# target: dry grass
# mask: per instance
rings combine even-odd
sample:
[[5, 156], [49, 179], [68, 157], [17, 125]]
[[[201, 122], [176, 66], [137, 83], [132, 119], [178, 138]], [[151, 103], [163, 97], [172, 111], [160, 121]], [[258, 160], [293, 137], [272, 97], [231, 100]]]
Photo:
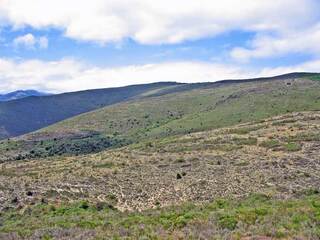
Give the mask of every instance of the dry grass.
[[[283, 198], [297, 195], [306, 189], [318, 188], [320, 181], [318, 174], [320, 167], [320, 159], [318, 154], [320, 143], [316, 141], [311, 141], [305, 137], [295, 141], [293, 146], [291, 139], [311, 133], [320, 133], [320, 113], [300, 113], [266, 120], [262, 125], [248, 124], [240, 125], [233, 128], [203, 132], [138, 144], [116, 150], [107, 151], [95, 154], [70, 157], [55, 157], [42, 159], [7, 162], [0, 165], [0, 181], [1, 207], [19, 206], [39, 202], [43, 199], [51, 202], [83, 199], [91, 201], [107, 200], [110, 195], [115, 197], [115, 207], [121, 210], [139, 210], [181, 203], [186, 201], [199, 202], [207, 202], [219, 197], [242, 197], [254, 192], [260, 192]], [[235, 131], [239, 129], [248, 128], [253, 129], [245, 134]], [[286, 120], [285, 125], [279, 126], [273, 122]], [[271, 141], [277, 141], [276, 145], [267, 145]], [[28, 191], [32, 192], [32, 196], [27, 195]], [[16, 197], [18, 202], [11, 203]]]

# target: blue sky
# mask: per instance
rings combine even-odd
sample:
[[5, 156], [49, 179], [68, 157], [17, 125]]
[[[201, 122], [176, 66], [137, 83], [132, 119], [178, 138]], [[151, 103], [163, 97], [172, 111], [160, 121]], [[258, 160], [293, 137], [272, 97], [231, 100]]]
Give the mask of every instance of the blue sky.
[[269, 76], [295, 71], [320, 71], [320, 12], [320, 3], [316, 0], [280, 0], [276, 2], [267, 0], [256, 1], [252, 0], [225, 0], [224, 2], [211, 0], [165, 0], [158, 2], [144, 0], [118, 1], [86, 0], [53, 1], [45, 0], [2, 0], [0, 4], [0, 87], [2, 92], [30, 88], [53, 92], [60, 92], [162, 81], [197, 82], [202, 81], [215, 81], [223, 79]]
[[[213, 62], [217, 61], [227, 63], [234, 63], [234, 60], [227, 54], [235, 47], [245, 47], [248, 41], [256, 36], [254, 32], [246, 31], [233, 31], [213, 37], [206, 37], [199, 39], [186, 41], [181, 43], [169, 44], [143, 45], [129, 38], [125, 39], [119, 42], [102, 45], [95, 42], [79, 41], [64, 37], [63, 32], [55, 29], [45, 30], [38, 30], [28, 27], [12, 31], [8, 26], [2, 30], [2, 35], [1, 51], [2, 57], [28, 60], [37, 59], [45, 61], [54, 61], [63, 58], [73, 58], [84, 61], [102, 67], [124, 66], [134, 64], [140, 64], [157, 63], [167, 61], [200, 61]], [[251, 63], [253, 67], [264, 67], [262, 66], [275, 67], [297, 64], [306, 61], [312, 57], [307, 53], [293, 54], [282, 56], [277, 56], [273, 58], [262, 59]], [[24, 46], [16, 47], [12, 45], [15, 39], [30, 33], [34, 36], [45, 36], [48, 40], [48, 45], [45, 49], [32, 48]], [[242, 64], [241, 62], [236, 64]]]
[[[217, 58], [224, 61], [229, 61], [227, 53], [235, 46], [244, 46], [248, 40], [254, 36], [254, 32], [249, 32], [235, 31], [226, 33], [213, 37], [206, 37], [195, 40], [191, 40], [173, 44], [162, 44], [146, 45], [138, 43], [129, 38], [124, 39], [118, 42], [106, 44], [100, 44], [95, 42], [79, 41], [65, 37], [62, 31], [54, 29], [38, 30], [28, 27], [21, 29], [13, 30], [10, 27], [2, 28], [2, 40], [1, 49], [2, 57], [9, 58], [15, 58], [27, 60], [36, 58], [45, 61], [52, 61], [63, 58], [74, 58], [86, 61], [99, 66], [121, 66], [131, 64], [141, 64], [154, 63], [166, 61], [178, 61], [182, 60], [197, 61], [213, 61]], [[48, 38], [48, 47], [41, 49], [37, 47], [16, 46], [12, 44], [16, 38], [27, 35], [31, 34], [35, 37], [42, 36]]]

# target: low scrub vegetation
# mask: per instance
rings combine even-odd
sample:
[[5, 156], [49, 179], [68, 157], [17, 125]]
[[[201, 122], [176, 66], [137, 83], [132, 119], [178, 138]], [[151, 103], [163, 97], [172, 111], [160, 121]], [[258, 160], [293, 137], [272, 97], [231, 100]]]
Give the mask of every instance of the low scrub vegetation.
[[88, 239], [102, 239], [106, 237], [116, 239], [139, 239], [143, 238], [150, 239], [185, 238], [198, 240], [201, 236], [207, 239], [228, 238], [239, 239], [246, 236], [264, 236], [276, 239], [288, 239], [299, 236], [301, 238], [316, 239], [320, 238], [320, 198], [319, 194], [306, 195], [298, 199], [286, 200], [277, 200], [261, 194], [254, 194], [240, 201], [220, 199], [210, 203], [197, 205], [191, 204], [185, 204], [178, 206], [162, 208], [140, 212], [120, 212], [111, 205], [103, 202], [92, 204], [84, 201], [73, 203], [60, 203], [59, 205], [43, 204], [29, 207], [23, 211], [17, 211], [11, 210], [1, 213], [2, 226], [0, 226], [0, 236], [5, 237], [7, 232], [16, 233], [16, 239], [39, 236], [43, 239], [50, 239], [54, 237], [66, 237], [78, 232], [89, 233]]
[[0, 149], [2, 149], [3, 153], [1, 157], [3, 160], [1, 161], [10, 160], [19, 160], [30, 159], [43, 158], [57, 156], [66, 156], [86, 154], [100, 152], [107, 149], [112, 148], [121, 147], [130, 143], [130, 142], [120, 138], [112, 136], [105, 136], [98, 133], [91, 133], [81, 137], [72, 137], [56, 138], [45, 140], [28, 141], [26, 140], [14, 140], [2, 141], [0, 145]]
[[[0, 145], [1, 150], [10, 153], [28, 149], [36, 149], [33, 153], [50, 147], [72, 142], [67, 152], [49, 157], [28, 158], [0, 163], [0, 239], [126, 239], [242, 239], [248, 237], [259, 237], [275, 239], [318, 239], [320, 222], [319, 173], [319, 144], [320, 114], [316, 112], [300, 112], [269, 118], [262, 121], [236, 125], [232, 128], [251, 129], [244, 131], [230, 131], [231, 127], [181, 135], [150, 139], [119, 148], [113, 148], [114, 139], [120, 139], [121, 135], [104, 135], [90, 131], [85, 135], [45, 140], [32, 142], [31, 146], [24, 146], [25, 142], [7, 141]], [[101, 141], [106, 149], [91, 153], [85, 153], [91, 145], [97, 147]], [[81, 152], [72, 152], [75, 146], [81, 150], [81, 143], [85, 143]], [[281, 125], [273, 124], [282, 121]]]

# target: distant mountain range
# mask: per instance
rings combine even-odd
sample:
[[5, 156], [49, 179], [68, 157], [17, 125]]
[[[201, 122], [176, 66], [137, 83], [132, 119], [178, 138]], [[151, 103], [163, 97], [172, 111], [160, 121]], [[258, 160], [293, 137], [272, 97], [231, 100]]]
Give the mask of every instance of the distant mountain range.
[[0, 94], [0, 102], [4, 102], [14, 100], [20, 99], [32, 96], [47, 96], [52, 94], [37, 91], [35, 90], [18, 90], [16, 91], [4, 94]]

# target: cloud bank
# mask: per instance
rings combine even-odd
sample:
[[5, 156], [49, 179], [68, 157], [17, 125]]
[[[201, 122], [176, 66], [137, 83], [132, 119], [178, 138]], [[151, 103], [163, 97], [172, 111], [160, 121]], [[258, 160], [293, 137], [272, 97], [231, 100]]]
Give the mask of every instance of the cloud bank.
[[252, 59], [273, 57], [287, 54], [292, 53], [298, 53], [309, 54], [315, 56], [320, 56], [320, 23], [315, 25], [304, 30], [298, 32], [294, 31], [287, 31], [283, 33], [276, 36], [264, 35], [258, 35], [249, 43], [247, 48], [241, 48], [237, 47], [232, 50], [231, 55], [234, 59], [241, 61], [246, 62]]
[[320, 59], [316, 61], [311, 61], [297, 66], [282, 68], [266, 68], [258, 70], [246, 69], [240, 68], [236, 66], [202, 62], [171, 62], [141, 65], [133, 65], [121, 67], [109, 68], [108, 67], [102, 68], [88, 65], [85, 63], [70, 59], [65, 59], [58, 61], [47, 62], [36, 60], [31, 60], [19, 62], [6, 59], [0, 59], [0, 89], [5, 89], [8, 91], [18, 89], [36, 89], [53, 92], [61, 92], [100, 88], [125, 86], [134, 83], [138, 84], [156, 82], [167, 81], [186, 82], [184, 83], [214, 81], [228, 79], [250, 78], [260, 76], [272, 76], [288, 72], [303, 71], [320, 71]]

